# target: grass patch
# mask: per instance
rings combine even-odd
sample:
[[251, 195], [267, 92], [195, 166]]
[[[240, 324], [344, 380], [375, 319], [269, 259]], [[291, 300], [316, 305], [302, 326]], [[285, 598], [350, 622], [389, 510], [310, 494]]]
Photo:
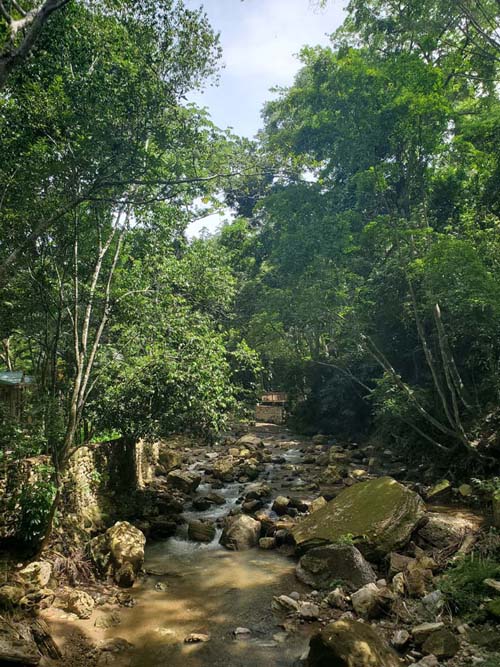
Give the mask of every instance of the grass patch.
[[472, 555], [459, 561], [444, 573], [439, 584], [440, 588], [445, 595], [452, 610], [456, 613], [473, 620], [477, 620], [485, 615], [485, 611], [479, 608], [485, 597], [491, 596], [491, 592], [483, 583], [484, 579], [491, 578], [496, 579], [500, 578], [500, 561]]

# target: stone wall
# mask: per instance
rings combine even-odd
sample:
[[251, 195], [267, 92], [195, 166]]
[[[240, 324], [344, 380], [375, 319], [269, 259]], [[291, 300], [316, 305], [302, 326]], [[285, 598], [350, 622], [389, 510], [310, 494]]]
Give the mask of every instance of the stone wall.
[[[133, 516], [140, 501], [140, 490], [153, 479], [161, 456], [162, 448], [161, 443], [135, 442], [124, 439], [118, 439], [113, 441], [82, 447], [72, 457], [67, 475], [62, 502], [65, 516], [77, 520], [82, 527], [92, 530], [104, 527], [115, 520]], [[0, 465], [0, 540], [14, 537], [20, 513], [18, 497], [23, 486], [33, 481], [38, 467], [49, 463], [49, 458], [44, 456], [21, 460], [3, 460]]]

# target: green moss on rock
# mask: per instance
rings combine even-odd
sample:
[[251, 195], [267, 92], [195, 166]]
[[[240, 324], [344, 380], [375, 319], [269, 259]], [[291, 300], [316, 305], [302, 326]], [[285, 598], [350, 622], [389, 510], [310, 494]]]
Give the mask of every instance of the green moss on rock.
[[333, 500], [298, 523], [292, 531], [299, 553], [305, 553], [308, 549], [322, 545], [338, 543], [346, 535], [351, 535], [356, 545], [365, 556], [378, 559], [404, 545], [409, 539], [414, 529], [425, 513], [425, 506], [420, 496], [390, 477], [382, 477], [357, 484], [344, 490]]

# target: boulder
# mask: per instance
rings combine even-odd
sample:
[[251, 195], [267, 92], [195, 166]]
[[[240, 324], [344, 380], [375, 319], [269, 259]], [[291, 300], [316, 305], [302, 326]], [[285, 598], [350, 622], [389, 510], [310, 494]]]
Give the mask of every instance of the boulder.
[[216, 529], [213, 523], [198, 520], [194, 520], [189, 522], [188, 527], [188, 536], [191, 540], [199, 542], [207, 543], [211, 542], [214, 538], [216, 533]]
[[144, 548], [146, 539], [143, 533], [127, 521], [116, 522], [106, 533], [115, 579], [121, 585], [132, 585], [134, 578], [140, 570], [144, 562]]
[[379, 617], [389, 606], [392, 599], [388, 589], [380, 588], [375, 583], [369, 583], [364, 586], [351, 595], [351, 602], [356, 613], [364, 618], [371, 619]]
[[182, 463], [183, 458], [181, 453], [177, 450], [160, 444], [160, 449], [158, 457], [158, 464], [162, 472], [167, 473], [179, 467]]
[[52, 574], [52, 565], [46, 561], [34, 561], [21, 570], [18, 573], [23, 582], [28, 586], [32, 588], [45, 588], [48, 584]]
[[170, 485], [184, 493], [189, 493], [194, 492], [201, 482], [201, 476], [193, 473], [177, 470], [172, 470], [167, 476], [167, 480]]
[[233, 481], [236, 472], [235, 469], [237, 462], [230, 455], [229, 457], [225, 457], [214, 463], [211, 469], [212, 475], [223, 482], [229, 482]]
[[262, 500], [271, 496], [272, 492], [270, 485], [264, 484], [255, 483], [248, 486], [245, 498], [245, 500]]
[[454, 634], [449, 630], [443, 628], [431, 634], [425, 641], [422, 646], [422, 651], [426, 654], [430, 654], [434, 655], [438, 658], [451, 658], [455, 656], [460, 647], [460, 643]]
[[379, 559], [407, 543], [413, 531], [425, 514], [424, 504], [420, 496], [390, 477], [384, 477], [358, 483], [342, 491], [338, 496], [323, 507], [298, 522], [291, 532], [300, 554], [314, 547], [338, 542], [347, 535], [352, 537], [360, 551], [368, 558]]
[[465, 535], [469, 533], [475, 533], [479, 531], [480, 527], [478, 523], [463, 516], [452, 514], [429, 512], [426, 517], [426, 522], [418, 531], [418, 538], [432, 547], [439, 549], [448, 548], [456, 544], [457, 550], [462, 542]]
[[257, 545], [260, 536], [261, 528], [261, 523], [249, 516], [244, 514], [233, 517], [228, 517], [219, 542], [228, 549], [233, 550], [243, 550], [251, 548]]
[[319, 480], [321, 484], [328, 485], [332, 485], [337, 483], [341, 481], [343, 476], [346, 472], [346, 469], [338, 465], [334, 464], [327, 466], [322, 473]]
[[260, 471], [258, 465], [258, 461], [254, 458], [250, 458], [245, 461], [240, 467], [241, 474], [245, 476], [250, 480], [255, 480], [258, 476]]
[[261, 438], [253, 434], [246, 434], [237, 440], [236, 445], [241, 448], [244, 447], [248, 448], [248, 447], [252, 448], [263, 447], [264, 443]]
[[358, 589], [366, 584], [376, 582], [376, 576], [371, 566], [364, 558], [358, 549], [351, 545], [327, 545], [312, 549], [302, 556], [296, 568], [296, 575], [303, 582], [315, 588], [330, 588], [334, 581], [342, 580], [349, 589], [354, 590]]
[[401, 667], [401, 662], [397, 654], [383, 639], [380, 634], [370, 625], [349, 619], [342, 619], [328, 625], [311, 638], [309, 655], [307, 661], [307, 667]]
[[91, 617], [95, 604], [94, 599], [89, 594], [84, 591], [76, 589], [73, 589], [68, 592], [66, 600], [66, 609], [71, 613], [73, 613], [81, 619], [87, 619]]
[[272, 510], [279, 516], [281, 516], [287, 513], [287, 510], [290, 503], [290, 499], [284, 496], [278, 496], [274, 501], [272, 506]]
[[205, 496], [212, 504], [217, 505], [222, 505], [226, 503], [226, 500], [224, 496], [220, 494], [213, 491], [209, 491]]

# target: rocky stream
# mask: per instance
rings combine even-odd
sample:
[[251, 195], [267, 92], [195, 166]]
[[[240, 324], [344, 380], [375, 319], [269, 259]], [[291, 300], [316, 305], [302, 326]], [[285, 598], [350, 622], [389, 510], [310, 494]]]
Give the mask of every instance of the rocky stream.
[[[260, 425], [241, 438], [229, 436], [212, 445], [187, 447], [180, 458], [166, 462], [152, 489], [157, 506], [133, 523], [120, 522], [92, 540], [89, 552], [105, 578], [70, 587], [54, 581], [54, 570], [42, 576], [34, 565], [30, 576], [38, 578], [37, 616], [53, 639], [58, 651], [42, 650], [43, 657], [32, 646], [33, 660], [19, 663], [74, 667], [113, 665], [117, 667], [299, 667], [364, 667], [493, 665], [491, 647], [498, 628], [494, 614], [481, 631], [486, 639], [482, 646], [473, 639], [473, 628], [453, 615], [437, 583], [444, 565], [471, 549], [483, 526], [483, 517], [462, 503], [464, 493], [445, 483], [430, 489], [405, 481], [407, 471], [395, 454], [354, 443], [338, 443], [324, 436], [300, 438], [279, 427]], [[20, 631], [18, 641], [20, 653], [28, 650], [33, 637]], [[28, 575], [21, 571], [12, 586], [22, 586], [26, 596]], [[493, 602], [497, 592], [491, 583]]]

